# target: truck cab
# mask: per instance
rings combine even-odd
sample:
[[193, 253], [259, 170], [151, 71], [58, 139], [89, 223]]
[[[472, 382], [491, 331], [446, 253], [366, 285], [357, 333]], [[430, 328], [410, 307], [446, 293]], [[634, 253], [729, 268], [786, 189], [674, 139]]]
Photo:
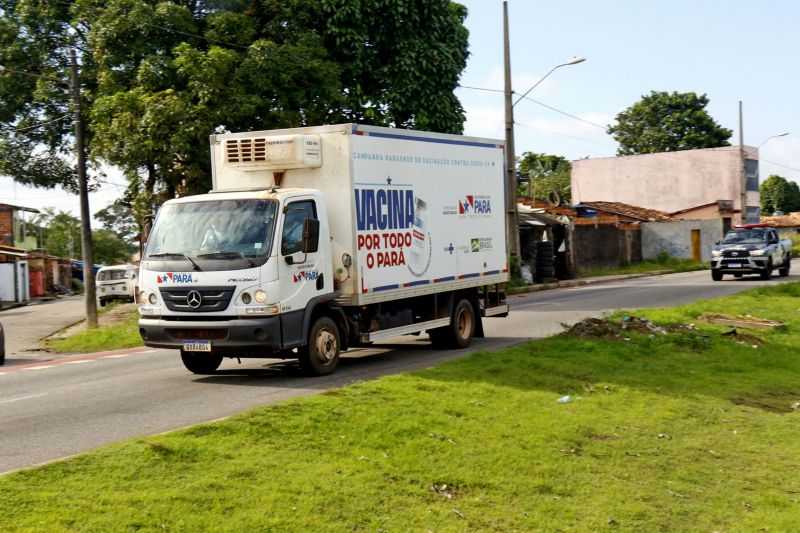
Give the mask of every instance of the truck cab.
[[218, 366], [224, 356], [264, 355], [265, 351], [276, 355], [304, 344], [304, 323], [310, 320], [315, 303], [334, 296], [328, 227], [317, 222], [328, 217], [319, 191], [306, 189], [268, 190], [263, 191], [231, 192], [203, 195], [168, 201], [161, 209], [142, 257], [142, 280], [140, 333], [148, 346], [179, 349], [187, 368], [207, 371]]

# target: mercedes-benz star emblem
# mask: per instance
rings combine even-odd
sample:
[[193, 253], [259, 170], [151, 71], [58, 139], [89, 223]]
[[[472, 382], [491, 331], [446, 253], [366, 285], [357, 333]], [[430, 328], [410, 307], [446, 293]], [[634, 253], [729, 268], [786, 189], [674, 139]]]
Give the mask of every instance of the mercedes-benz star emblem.
[[200, 293], [196, 289], [188, 292], [186, 299], [187, 303], [191, 308], [196, 309], [200, 306], [202, 302], [202, 298]]

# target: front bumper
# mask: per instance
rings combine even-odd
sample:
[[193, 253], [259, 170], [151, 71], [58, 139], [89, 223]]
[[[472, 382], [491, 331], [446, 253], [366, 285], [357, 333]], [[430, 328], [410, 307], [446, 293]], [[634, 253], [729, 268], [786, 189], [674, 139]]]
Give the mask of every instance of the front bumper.
[[139, 331], [146, 346], [158, 348], [182, 349], [184, 340], [210, 340], [212, 351], [223, 355], [257, 357], [272, 357], [281, 348], [281, 331], [280, 318], [276, 316], [260, 318], [223, 318], [211, 321], [192, 321], [190, 316], [187, 320], [166, 320], [162, 318], [140, 318], [138, 322]]
[[769, 266], [769, 257], [763, 256], [751, 256], [747, 257], [725, 258], [727, 257], [712, 258], [711, 265], [711, 270], [723, 273], [734, 274], [739, 273], [743, 274], [752, 273], [760, 273], [766, 271]]

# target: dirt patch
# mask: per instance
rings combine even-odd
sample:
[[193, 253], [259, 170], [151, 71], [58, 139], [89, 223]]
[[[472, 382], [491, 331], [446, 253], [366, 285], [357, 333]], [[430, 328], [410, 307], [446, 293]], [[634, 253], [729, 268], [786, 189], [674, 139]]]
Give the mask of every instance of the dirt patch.
[[[106, 311], [98, 315], [98, 323], [99, 327], [104, 327], [118, 323], [129, 317], [137, 312], [137, 304], [131, 303], [124, 303], [115, 305]], [[64, 329], [44, 339], [45, 342], [48, 341], [66, 338], [75, 334], [86, 330], [86, 320], [80, 322]]]
[[733, 330], [722, 334], [722, 336], [740, 344], [753, 347], [761, 347], [764, 345], [764, 341], [760, 338], [752, 334], [741, 332], [734, 328]]
[[796, 392], [790, 390], [785, 392], [778, 392], [765, 394], [757, 398], [737, 397], [731, 398], [731, 402], [735, 404], [760, 409], [769, 412], [784, 414], [796, 411], [800, 408], [800, 402], [795, 401], [800, 395]]
[[740, 315], [736, 317], [732, 317], [720, 314], [710, 313], [704, 313], [698, 319], [705, 322], [713, 324], [727, 325], [735, 327], [754, 329], [771, 329], [785, 326], [783, 322], [774, 321], [748, 315]]

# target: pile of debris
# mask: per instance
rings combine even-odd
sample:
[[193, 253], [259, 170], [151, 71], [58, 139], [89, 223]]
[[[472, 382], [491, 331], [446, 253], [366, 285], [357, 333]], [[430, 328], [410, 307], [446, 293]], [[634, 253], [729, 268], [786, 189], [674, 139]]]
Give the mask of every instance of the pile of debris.
[[645, 317], [639, 317], [625, 316], [618, 325], [601, 318], [588, 318], [568, 327], [566, 333], [573, 336], [583, 338], [596, 338], [627, 339], [626, 334], [633, 332], [648, 335], [667, 335], [667, 330], [655, 324]]
[[[608, 339], [628, 341], [630, 332], [651, 336], [663, 336], [672, 333], [701, 333], [693, 323], [677, 323], [662, 327], [655, 324], [646, 317], [624, 316], [618, 323], [602, 318], [587, 318], [571, 326], [564, 324], [567, 334], [576, 337], [590, 339]], [[729, 325], [733, 326], [733, 330], [720, 334], [724, 338], [728, 338], [740, 344], [754, 348], [758, 348], [764, 345], [764, 341], [760, 337], [738, 330], [747, 327], [762, 329], [780, 327], [785, 324], [750, 316], [733, 318], [722, 315], [703, 314], [699, 319], [710, 323]], [[703, 338], [708, 340], [710, 336], [703, 334]]]

